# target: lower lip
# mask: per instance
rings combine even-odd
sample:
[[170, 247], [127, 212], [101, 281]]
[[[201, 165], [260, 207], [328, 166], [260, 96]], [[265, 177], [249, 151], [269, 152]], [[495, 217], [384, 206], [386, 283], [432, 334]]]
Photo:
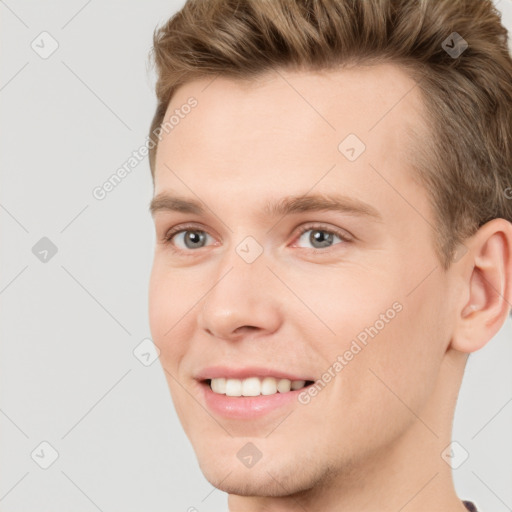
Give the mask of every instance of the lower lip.
[[298, 402], [298, 395], [304, 388], [283, 393], [276, 393], [272, 395], [260, 395], [253, 397], [232, 397], [222, 394], [214, 393], [208, 383], [202, 382], [199, 384], [202, 389], [205, 402], [210, 411], [216, 414], [227, 418], [236, 419], [251, 419], [261, 417], [277, 409], [282, 408]]

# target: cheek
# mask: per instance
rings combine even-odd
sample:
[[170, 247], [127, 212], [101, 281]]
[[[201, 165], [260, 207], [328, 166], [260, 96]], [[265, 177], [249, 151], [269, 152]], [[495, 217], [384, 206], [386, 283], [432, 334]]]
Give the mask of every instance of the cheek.
[[[309, 296], [322, 318], [336, 334], [326, 336], [321, 348], [323, 359], [332, 365], [339, 356], [344, 356], [343, 369], [338, 370], [333, 388], [340, 401], [353, 407], [354, 418], [381, 413], [389, 418], [396, 414], [405, 421], [409, 419], [409, 413], [402, 401], [414, 410], [418, 410], [425, 404], [435, 387], [440, 362], [443, 354], [441, 329], [437, 327], [441, 304], [429, 286], [437, 286], [434, 282], [422, 290], [416, 290], [414, 294], [408, 295], [410, 289], [398, 279], [391, 281], [389, 272], [386, 279], [344, 279], [329, 283], [323, 298], [317, 292]], [[333, 402], [331, 411], [342, 414]]]
[[178, 341], [186, 339], [186, 335], [183, 331], [187, 324], [187, 312], [195, 302], [188, 296], [185, 289], [180, 284], [180, 280], [176, 278], [155, 261], [151, 274], [149, 285], [149, 323], [153, 341], [160, 351], [160, 356], [163, 363], [174, 363], [184, 350], [183, 344]]
[[391, 415], [397, 414], [407, 421], [410, 415], [404, 404], [418, 413], [424, 406], [435, 389], [442, 353], [440, 340], [436, 326], [436, 315], [437, 305], [429, 302], [428, 297], [418, 294], [417, 297], [403, 297], [401, 301], [403, 308], [369, 344], [366, 350], [364, 363], [361, 371], [366, 373], [366, 378], [359, 382], [366, 382], [367, 388], [373, 390], [374, 406], [381, 409], [387, 407]]
[[149, 282], [148, 301], [149, 310], [148, 311], [150, 328], [154, 343], [159, 345], [165, 334], [166, 330], [170, 326], [165, 327], [166, 321], [166, 315], [167, 303], [169, 299], [167, 295], [167, 288], [165, 280], [161, 275], [155, 262], [153, 266]]

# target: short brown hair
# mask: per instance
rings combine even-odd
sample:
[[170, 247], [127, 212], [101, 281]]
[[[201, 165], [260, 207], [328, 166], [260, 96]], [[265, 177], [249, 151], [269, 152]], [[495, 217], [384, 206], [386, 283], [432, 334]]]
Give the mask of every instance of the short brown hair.
[[[508, 34], [491, 0], [188, 0], [182, 9], [153, 33], [153, 55], [157, 73], [156, 93], [158, 104], [150, 129], [150, 138], [153, 142], [149, 157], [153, 179], [158, 140], [154, 133], [162, 124], [167, 107], [177, 87], [194, 79], [217, 75], [242, 79], [250, 79], [273, 69], [291, 69], [330, 70], [347, 63], [379, 63], [385, 61], [399, 64], [418, 84], [426, 109], [425, 125], [429, 128], [428, 140], [417, 141], [413, 166], [420, 181], [429, 193], [436, 224], [433, 230], [434, 247], [444, 269], [448, 269], [459, 245], [493, 217], [512, 221], [512, 61], [508, 47]], [[460, 55], [449, 53], [450, 48], [465, 48], [454, 44], [453, 32], [469, 46]]]

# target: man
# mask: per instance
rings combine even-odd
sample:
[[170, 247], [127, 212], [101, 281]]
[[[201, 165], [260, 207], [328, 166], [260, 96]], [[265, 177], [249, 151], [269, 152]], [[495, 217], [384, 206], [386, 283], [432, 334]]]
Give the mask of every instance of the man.
[[155, 190], [151, 206], [157, 239], [149, 293], [150, 326], [176, 409], [207, 480], [228, 494], [229, 511], [460, 512], [476, 508], [456, 495], [448, 462], [454, 409], [468, 355], [485, 346], [505, 323], [512, 299], [512, 61], [507, 48], [507, 34], [490, 0], [201, 0], [189, 2], [154, 34], [158, 106], [151, 128], [151, 165]]

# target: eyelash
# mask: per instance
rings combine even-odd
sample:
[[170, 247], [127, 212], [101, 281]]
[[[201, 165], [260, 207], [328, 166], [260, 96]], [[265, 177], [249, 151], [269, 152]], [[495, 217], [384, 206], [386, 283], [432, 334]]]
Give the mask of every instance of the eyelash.
[[[331, 228], [321, 224], [309, 224], [301, 227], [294, 239], [299, 239], [306, 232], [312, 230], [316, 230], [335, 235], [341, 239], [343, 243], [334, 244], [333, 246], [322, 249], [309, 248], [303, 249], [312, 254], [327, 253], [334, 249], [334, 245], [343, 245], [352, 242], [352, 239], [343, 231]], [[193, 252], [199, 252], [196, 250], [187, 250], [177, 249], [172, 243], [172, 239], [179, 233], [187, 231], [197, 231], [210, 234], [207, 231], [193, 224], [178, 225], [166, 232], [163, 238], [163, 243], [169, 247], [173, 252], [190, 256], [194, 256]]]

